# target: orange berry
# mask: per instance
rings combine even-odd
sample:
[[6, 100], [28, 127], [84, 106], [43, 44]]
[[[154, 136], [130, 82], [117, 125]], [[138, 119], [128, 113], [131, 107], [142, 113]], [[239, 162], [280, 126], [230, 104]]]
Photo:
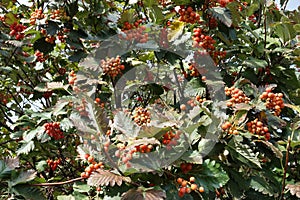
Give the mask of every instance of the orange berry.
[[194, 191], [198, 189], [198, 188], [197, 184], [191, 184], [191, 188], [190, 186], [191, 190], [193, 190]]
[[178, 184], [182, 184], [183, 180], [182, 178], [178, 178], [177, 181]]
[[199, 188], [199, 192], [202, 193], [204, 192], [204, 187], [200, 186]]
[[187, 186], [188, 182], [185, 180], [183, 180], [181, 184], [182, 188], [183, 187]]
[[195, 177], [190, 177], [189, 180], [191, 183], [194, 183], [196, 179]]

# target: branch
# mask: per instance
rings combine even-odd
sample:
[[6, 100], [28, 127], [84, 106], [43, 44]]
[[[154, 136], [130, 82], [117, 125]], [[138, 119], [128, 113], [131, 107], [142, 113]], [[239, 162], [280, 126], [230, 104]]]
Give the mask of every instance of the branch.
[[73, 179], [66, 181], [60, 182], [50, 183], [46, 183], [34, 184], [30, 184], [30, 186], [39, 186], [43, 187], [50, 186], [57, 186], [61, 185], [68, 184], [79, 181], [85, 179], [81, 177], [78, 178]]
[[285, 164], [283, 178], [282, 183], [281, 198], [279, 199], [283, 200], [284, 198], [285, 183], [287, 170], [289, 161], [289, 151], [291, 140], [291, 139], [289, 136], [287, 145], [286, 150], [286, 155]]

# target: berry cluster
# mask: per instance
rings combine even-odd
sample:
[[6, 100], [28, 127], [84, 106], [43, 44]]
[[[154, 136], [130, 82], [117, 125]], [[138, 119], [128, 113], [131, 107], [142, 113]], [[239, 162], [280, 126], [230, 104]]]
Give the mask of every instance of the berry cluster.
[[208, 51], [212, 51], [215, 50], [214, 44], [217, 42], [210, 36], [204, 34], [201, 28], [194, 28], [193, 31], [193, 35], [194, 47], [200, 47]]
[[197, 68], [196, 68], [194, 63], [190, 63], [188, 67], [189, 73], [189, 75], [193, 77], [197, 77], [201, 75], [200, 74]]
[[178, 193], [179, 197], [183, 197], [186, 193], [189, 193], [193, 191], [197, 191], [197, 190], [202, 193], [204, 192], [204, 189], [201, 185], [200, 187], [194, 182], [196, 181], [195, 177], [191, 177], [190, 176], [189, 181], [188, 181], [182, 178], [178, 178], [177, 181], [177, 182], [180, 186]]
[[266, 91], [261, 94], [260, 99], [265, 101], [265, 104], [267, 108], [273, 111], [276, 116], [278, 116], [283, 108], [284, 108], [283, 95], [282, 93], [273, 93], [271, 88], [267, 88]]
[[153, 146], [152, 144], [144, 144], [136, 146], [135, 145], [136, 151], [137, 152], [144, 153], [148, 153], [152, 151], [154, 147]]
[[63, 11], [59, 9], [55, 9], [57, 10], [53, 10], [51, 13], [51, 14], [50, 18], [53, 19], [59, 20], [63, 17], [66, 17], [66, 13]]
[[218, 25], [217, 21], [214, 17], [210, 17], [208, 23], [208, 27], [211, 29], [213, 29], [217, 27]]
[[150, 112], [147, 108], [140, 107], [136, 107], [132, 114], [132, 118], [137, 125], [142, 126], [146, 126], [151, 121], [150, 116], [151, 113]]
[[103, 68], [103, 72], [113, 78], [122, 73], [120, 72], [125, 69], [125, 66], [121, 64], [121, 60], [120, 56], [115, 57], [117, 58], [111, 57], [113, 58], [106, 58], [106, 60], [101, 60], [101, 67]]
[[233, 126], [232, 125], [231, 123], [227, 121], [228, 122], [224, 122], [221, 126], [221, 127], [223, 131], [228, 133], [231, 134], [236, 135], [238, 134], [238, 130]]
[[85, 168], [84, 172], [81, 173], [81, 177], [84, 178], [89, 178], [92, 172], [100, 168], [103, 169], [104, 167], [104, 166], [103, 162], [98, 162], [98, 164], [95, 160], [94, 162], [94, 157], [89, 155], [90, 154], [86, 154], [85, 157], [85, 159], [91, 164]]
[[[128, 169], [129, 167], [130, 169], [131, 165], [129, 161], [131, 160], [134, 153], [137, 152], [137, 148], [135, 147], [130, 149], [126, 148], [126, 145], [122, 143], [118, 143], [117, 146], [118, 150], [115, 152], [115, 156], [121, 159], [121, 161], [125, 164]], [[147, 148], [146, 146], [145, 150]]]
[[249, 103], [251, 99], [246, 96], [243, 91], [237, 88], [233, 87], [227, 88], [229, 87], [225, 87], [225, 92], [226, 96], [230, 96], [232, 97], [228, 100], [227, 105], [229, 107], [231, 107], [235, 105], [236, 104], [243, 103], [247, 104]]
[[69, 83], [70, 85], [74, 85], [77, 78], [75, 72], [72, 70], [69, 74], [70, 79], [69, 77]]
[[46, 42], [51, 44], [55, 44], [54, 43], [56, 39], [56, 38], [57, 37], [48, 35], [45, 39]]
[[260, 121], [256, 118], [255, 120], [251, 121], [246, 124], [249, 132], [250, 132], [257, 135], [264, 136], [266, 140], [269, 140], [270, 138], [270, 134], [269, 130], [267, 126], [263, 124], [264, 123]]
[[26, 36], [24, 35], [26, 34], [22, 33], [27, 27], [21, 24], [17, 24], [17, 22], [15, 22], [11, 25], [10, 26], [10, 33], [9, 33], [10, 35], [15, 37], [16, 40], [21, 40]]
[[170, 131], [167, 131], [163, 136], [162, 142], [165, 146], [166, 145], [167, 150], [171, 150], [172, 148], [172, 146], [176, 146], [177, 144], [177, 140], [180, 138], [181, 132], [182, 131], [178, 130], [174, 133], [171, 129]]
[[45, 123], [44, 126], [46, 132], [49, 136], [55, 138], [53, 139], [58, 140], [64, 138], [64, 135], [60, 128], [60, 123], [58, 122], [51, 122], [49, 123]]
[[46, 161], [48, 165], [52, 171], [55, 171], [60, 163], [61, 163], [61, 159], [54, 160], [50, 159], [46, 159], [48, 160]]
[[44, 53], [39, 51], [40, 50], [36, 50], [35, 54], [36, 58], [36, 61], [41, 62], [45, 62], [48, 57], [49, 56], [44, 56]]
[[63, 74], [64, 76], [66, 72], [66, 68], [61, 67], [58, 69], [58, 73], [63, 76]]
[[35, 25], [37, 19], [39, 20], [44, 18], [46, 16], [43, 14], [43, 10], [41, 9], [37, 9], [32, 13], [31, 14], [30, 19], [30, 23], [31, 25]]
[[67, 35], [63, 34], [66, 32], [61, 32], [61, 31], [57, 33], [57, 38], [60, 42], [64, 43], [62, 42], [66, 42]]
[[5, 106], [8, 102], [8, 99], [12, 97], [9, 95], [5, 95], [7, 94], [0, 93], [0, 103], [4, 104]]
[[180, 8], [178, 12], [180, 14], [179, 21], [185, 22], [193, 24], [199, 22], [200, 19], [200, 15], [194, 11], [192, 7], [190, 6], [186, 8], [184, 7], [186, 6], [180, 6]]
[[146, 43], [148, 40], [148, 33], [144, 33], [144, 31], [147, 29], [145, 28], [147, 27], [139, 25], [144, 21], [141, 19], [131, 24], [128, 21], [124, 22], [123, 26], [122, 31], [126, 36], [124, 36], [121, 34], [118, 36], [122, 39], [124, 39], [130, 41], [134, 41], [140, 43]]
[[184, 174], [185, 174], [192, 170], [193, 164], [191, 163], [181, 163], [180, 166], [181, 169]]
[[97, 104], [102, 108], [106, 107], [105, 106], [105, 103], [100, 101], [102, 100], [101, 99], [97, 97], [96, 99], [95, 97], [95, 103]]
[[226, 7], [228, 3], [233, 2], [233, 0], [218, 0], [221, 7]]

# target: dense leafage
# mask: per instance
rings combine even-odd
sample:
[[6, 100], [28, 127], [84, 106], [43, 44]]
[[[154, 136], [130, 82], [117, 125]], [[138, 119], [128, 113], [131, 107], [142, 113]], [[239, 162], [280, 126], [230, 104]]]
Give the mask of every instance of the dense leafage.
[[281, 0], [278, 6], [273, 1], [193, 0], [164, 0], [108, 1], [92, 0], [88, 1], [34, 0], [29, 2], [4, 0], [0, 2], [0, 136], [0, 199], [184, 199], [299, 199], [299, 147], [300, 81], [299, 77], [300, 55], [300, 12], [284, 10], [288, 0]]

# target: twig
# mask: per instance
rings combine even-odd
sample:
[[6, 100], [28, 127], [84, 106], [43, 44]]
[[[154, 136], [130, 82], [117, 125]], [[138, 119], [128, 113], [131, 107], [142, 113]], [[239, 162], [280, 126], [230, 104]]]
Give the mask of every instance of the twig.
[[285, 187], [285, 183], [287, 170], [288, 166], [289, 158], [289, 151], [291, 139], [289, 138], [288, 137], [288, 141], [286, 149], [286, 155], [285, 164], [283, 178], [282, 183], [281, 198], [279, 199], [283, 200]]
[[51, 183], [46, 183], [34, 184], [30, 184], [30, 186], [39, 186], [43, 187], [50, 186], [57, 186], [61, 185], [68, 184], [79, 181], [85, 179], [81, 177], [80, 177], [78, 178], [77, 178], [66, 181]]

